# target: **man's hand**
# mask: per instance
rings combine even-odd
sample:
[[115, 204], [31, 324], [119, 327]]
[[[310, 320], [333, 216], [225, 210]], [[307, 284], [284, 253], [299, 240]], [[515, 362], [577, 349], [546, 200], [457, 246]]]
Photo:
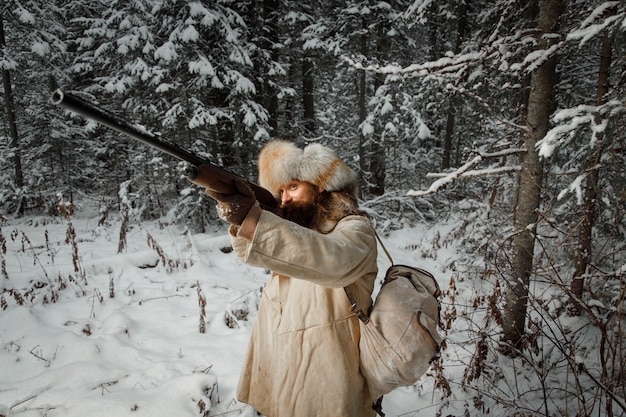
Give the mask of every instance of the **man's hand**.
[[218, 202], [216, 207], [218, 216], [223, 220], [233, 225], [240, 226], [247, 215], [251, 208], [256, 202], [256, 197], [245, 181], [237, 180], [235, 181], [236, 193], [230, 194], [222, 194], [207, 188], [205, 193]]

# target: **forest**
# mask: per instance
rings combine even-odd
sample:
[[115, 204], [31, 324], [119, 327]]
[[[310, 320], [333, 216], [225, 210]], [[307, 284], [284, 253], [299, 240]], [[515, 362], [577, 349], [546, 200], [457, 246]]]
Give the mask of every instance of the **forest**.
[[[317, 142], [330, 146], [358, 173], [360, 202], [382, 235], [420, 224], [438, 224], [455, 219], [455, 226], [437, 237], [436, 247], [454, 246], [458, 252], [441, 317], [444, 329], [463, 319], [473, 348], [470, 360], [463, 364], [462, 387], [474, 393], [474, 412], [487, 414], [496, 402], [510, 415], [626, 415], [626, 335], [624, 331], [626, 251], [626, 2], [594, 0], [391, 0], [387, 1], [287, 0], [62, 0], [3, 0], [0, 18], [0, 47], [3, 84], [0, 141], [0, 246], [2, 250], [2, 308], [27, 288], [14, 288], [6, 268], [8, 232], [1, 227], [12, 219], [64, 217], [62, 206], [93, 215], [98, 225], [122, 218], [122, 227], [142, 221], [177, 224], [194, 233], [204, 233], [220, 221], [204, 191], [184, 178], [185, 163], [51, 103], [51, 92], [60, 87], [243, 177], [255, 180], [258, 150], [271, 138], [284, 138], [302, 145]], [[533, 411], [500, 389], [502, 360], [517, 361], [531, 371], [545, 395], [540, 408]], [[462, 282], [480, 283], [482, 289], [464, 305], [456, 302]], [[443, 369], [437, 369], [437, 389], [443, 398], [452, 391]], [[582, 331], [595, 337], [593, 350], [578, 338]]]

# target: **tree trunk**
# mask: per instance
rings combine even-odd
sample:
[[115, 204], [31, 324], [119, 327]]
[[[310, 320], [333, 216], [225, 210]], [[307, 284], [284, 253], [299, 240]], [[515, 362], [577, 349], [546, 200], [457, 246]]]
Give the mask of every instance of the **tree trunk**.
[[[287, 95], [285, 98], [285, 125], [281, 132], [283, 132], [281, 136], [286, 139], [294, 139], [297, 135], [297, 125], [295, 112], [296, 104], [295, 99], [293, 95]], [[297, 65], [295, 56], [288, 56], [289, 63], [288, 74], [288, 84], [290, 88], [296, 90], [299, 82], [298, 72], [296, 69]]]
[[[371, 163], [370, 168], [371, 172], [370, 189], [370, 193], [375, 196], [380, 196], [384, 194], [385, 190], [386, 162], [387, 151], [381, 131], [384, 131], [385, 125], [381, 119], [376, 125], [375, 136], [371, 146]], [[384, 63], [388, 58], [391, 42], [387, 34], [387, 27], [383, 21], [378, 26], [377, 37], [376, 56], [380, 63]], [[374, 92], [384, 84], [386, 75], [377, 73], [374, 80]]]
[[455, 121], [455, 117], [456, 111], [454, 103], [454, 97], [451, 97], [450, 100], [447, 115], [446, 126], [444, 140], [444, 148], [442, 160], [442, 169], [444, 170], [450, 168], [451, 165], [452, 139]]
[[[450, 99], [447, 116], [446, 127], [444, 142], [444, 151], [442, 161], [442, 169], [446, 169], [450, 168], [451, 164], [452, 141], [456, 115], [455, 100], [453, 96]], [[459, 9], [459, 18], [457, 32], [457, 38], [455, 44], [454, 53], [457, 54], [460, 52], [462, 43], [465, 36], [465, 32], [467, 25], [467, 14], [470, 1], [468, 0], [460, 4]]]
[[[578, 242], [575, 258], [575, 269], [571, 284], [572, 300], [570, 312], [576, 314], [579, 310], [579, 301], [582, 297], [585, 277], [592, 253], [592, 231], [598, 193], [599, 164], [603, 150], [606, 146], [604, 135], [601, 131], [596, 137], [597, 143], [585, 162], [584, 169], [587, 174], [581, 213], [581, 222], [578, 234]], [[602, 40], [596, 103], [599, 106], [606, 103], [606, 97], [609, 87], [609, 73], [612, 57], [611, 39], [608, 33], [604, 33]]]
[[[19, 190], [23, 188], [24, 182], [18, 136], [17, 126], [10, 71], [5, 68], [2, 72], [5, 102], [10, 139], [9, 144], [9, 149], [13, 156], [15, 183], [15, 187]], [[6, 43], [2, 16], [0, 16], [0, 47], [2, 51], [3, 58], [6, 59]], [[21, 201], [18, 205], [18, 212], [20, 215], [24, 214], [24, 205]]]
[[[263, 20], [266, 31], [266, 37], [263, 38], [262, 45], [266, 51], [270, 51], [271, 61], [278, 61], [278, 54], [277, 50], [274, 46], [278, 41], [278, 31], [276, 21], [277, 18], [276, 13], [278, 6], [277, 0], [263, 0]], [[274, 84], [275, 82], [274, 77], [268, 74], [269, 66], [265, 62], [264, 86], [264, 101], [269, 114], [268, 124], [274, 131], [275, 135], [278, 128], [278, 95]]]
[[[527, 119], [528, 131], [524, 138], [526, 153], [523, 158], [518, 190], [517, 202], [514, 212], [514, 223], [515, 235], [513, 240], [512, 275], [509, 279], [509, 286], [506, 292], [503, 320], [503, 340], [508, 346], [509, 352], [513, 353], [522, 348], [524, 344], [524, 340], [529, 283], [533, 267], [533, 257], [535, 241], [535, 230], [542, 188], [543, 168], [536, 150], [536, 144], [547, 132], [553, 104], [553, 92], [556, 58], [552, 57], [544, 62], [531, 76], [531, 81]], [[545, 50], [551, 42], [555, 42], [556, 36], [542, 36], [548, 34], [558, 34], [561, 0], [541, 0], [539, 12], [539, 30], [538, 45]]]
[[[359, 146], [358, 150], [359, 160], [359, 192], [359, 197], [363, 197], [363, 192], [366, 188], [367, 181], [366, 177], [368, 170], [366, 147], [366, 141], [362, 129], [359, 129]], [[359, 126], [366, 120], [366, 104], [367, 98], [366, 79], [366, 73], [363, 69], [358, 72], [358, 104]], [[367, 56], [368, 47], [367, 22], [365, 16], [362, 19], [362, 28], [364, 29], [360, 37], [360, 52], [362, 56]]]
[[314, 63], [312, 58], [305, 53], [304, 57], [302, 59], [303, 106], [304, 113], [303, 116], [304, 127], [307, 134], [313, 134], [315, 131], [315, 121], [314, 98]]

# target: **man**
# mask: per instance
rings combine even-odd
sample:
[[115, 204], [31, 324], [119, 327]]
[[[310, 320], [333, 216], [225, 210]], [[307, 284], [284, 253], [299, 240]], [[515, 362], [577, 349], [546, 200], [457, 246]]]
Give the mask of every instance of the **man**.
[[352, 311], [344, 287], [348, 287], [360, 306], [369, 307], [377, 269], [376, 262], [377, 254], [375, 234], [369, 220], [359, 209], [354, 195], [355, 174], [332, 150], [319, 144], [313, 144], [301, 149], [292, 143], [284, 141], [272, 141], [266, 145], [259, 155], [259, 184], [273, 193], [280, 202], [280, 215], [261, 209], [244, 181], [237, 184], [238, 193], [226, 195], [207, 190], [207, 194], [218, 201], [218, 215], [231, 224], [229, 231], [235, 252], [246, 263], [272, 270], [272, 275], [264, 288], [237, 394], [239, 400], [249, 404], [266, 417], [369, 417], [375, 414], [367, 385], [359, 370], [359, 320]]

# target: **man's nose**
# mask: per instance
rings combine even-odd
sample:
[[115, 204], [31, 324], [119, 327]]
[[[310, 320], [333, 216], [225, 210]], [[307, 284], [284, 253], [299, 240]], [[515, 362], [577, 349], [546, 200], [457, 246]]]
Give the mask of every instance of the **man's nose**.
[[281, 196], [281, 205], [284, 205], [292, 200], [291, 196], [290, 196], [289, 192], [285, 191], [284, 191]]

